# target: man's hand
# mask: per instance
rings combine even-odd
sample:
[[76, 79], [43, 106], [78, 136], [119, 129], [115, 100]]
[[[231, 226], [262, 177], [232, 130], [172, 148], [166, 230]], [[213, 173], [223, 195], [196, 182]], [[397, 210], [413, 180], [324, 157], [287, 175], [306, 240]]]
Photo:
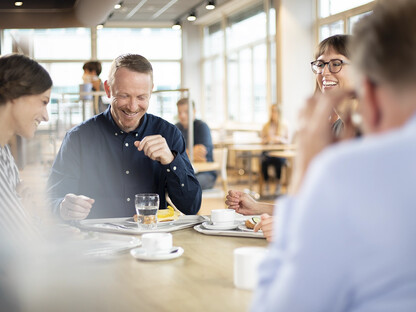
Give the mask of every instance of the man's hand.
[[67, 220], [82, 220], [86, 218], [89, 214], [95, 199], [92, 199], [83, 195], [67, 194], [64, 198], [60, 205], [60, 214], [62, 219]]
[[206, 154], [207, 156], [207, 151], [206, 147], [202, 144], [198, 144], [194, 145], [193, 153], [193, 157], [195, 162], [205, 162], [207, 161]]
[[299, 122], [300, 128], [297, 136], [298, 142], [298, 146], [297, 155], [295, 159], [294, 168], [290, 193], [296, 194], [299, 189], [310, 163], [315, 156], [328, 146], [332, 144], [336, 141], [332, 130], [332, 126], [328, 121], [328, 116], [330, 116], [333, 109], [340, 103], [347, 98], [351, 96], [351, 91], [336, 90], [325, 94], [316, 94], [308, 100], [304, 108], [300, 111]]
[[254, 230], [254, 232], [258, 232], [261, 229], [263, 232], [263, 236], [268, 240], [266, 241], [271, 242], [273, 238], [273, 217], [267, 214], [262, 214], [261, 217], [261, 221], [255, 225]]
[[165, 138], [160, 135], [152, 135], [144, 137], [141, 141], [135, 141], [134, 144], [139, 151], [143, 151], [145, 155], [153, 160], [158, 161], [163, 165], [169, 164], [174, 160], [174, 156], [172, 152], [168, 146]]

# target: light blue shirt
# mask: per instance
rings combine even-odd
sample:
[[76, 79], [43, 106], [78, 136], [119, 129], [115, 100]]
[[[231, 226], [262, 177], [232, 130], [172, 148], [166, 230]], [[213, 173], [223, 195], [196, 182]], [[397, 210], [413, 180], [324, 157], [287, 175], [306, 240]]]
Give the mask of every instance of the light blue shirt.
[[335, 312], [339, 311], [370, 312], [412, 312], [416, 310], [416, 114], [404, 127], [391, 132], [337, 145], [327, 149], [313, 161], [298, 196], [279, 200], [274, 227], [274, 239], [268, 256], [260, 267], [260, 280], [254, 296], [252, 311], [297, 312], [304, 311]]

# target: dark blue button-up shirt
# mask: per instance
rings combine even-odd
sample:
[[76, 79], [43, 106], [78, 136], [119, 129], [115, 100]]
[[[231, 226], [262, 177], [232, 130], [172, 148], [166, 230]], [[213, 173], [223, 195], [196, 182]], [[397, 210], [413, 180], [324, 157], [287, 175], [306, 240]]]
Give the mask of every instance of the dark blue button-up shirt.
[[[185, 214], [197, 214], [201, 204], [201, 189], [186, 153], [185, 144], [183, 137], [178, 129], [173, 125], [159, 117], [149, 114], [144, 115], [141, 123], [137, 129], [129, 133], [124, 132], [114, 123], [109, 107], [105, 112], [93, 117], [72, 129], [67, 133], [53, 165], [48, 182], [48, 193], [54, 212], [59, 214], [59, 205], [66, 194], [71, 193], [78, 195], [85, 195], [96, 200], [87, 218], [124, 217], [131, 217], [136, 213], [134, 201], [136, 193], [156, 192], [160, 197], [160, 208], [167, 208], [165, 196], [166, 191], [175, 206]], [[168, 146], [174, 153], [175, 157], [171, 164], [165, 165], [153, 160], [146, 156], [134, 146], [134, 142], [147, 136], [159, 134], [166, 139]]]

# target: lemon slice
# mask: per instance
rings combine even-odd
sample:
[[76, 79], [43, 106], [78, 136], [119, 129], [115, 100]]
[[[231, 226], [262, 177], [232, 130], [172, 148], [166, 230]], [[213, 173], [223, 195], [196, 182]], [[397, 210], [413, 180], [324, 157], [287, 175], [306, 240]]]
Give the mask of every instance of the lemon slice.
[[175, 213], [173, 207], [169, 206], [168, 207], [167, 209], [158, 210], [157, 214], [157, 218], [160, 219], [162, 219], [174, 217]]

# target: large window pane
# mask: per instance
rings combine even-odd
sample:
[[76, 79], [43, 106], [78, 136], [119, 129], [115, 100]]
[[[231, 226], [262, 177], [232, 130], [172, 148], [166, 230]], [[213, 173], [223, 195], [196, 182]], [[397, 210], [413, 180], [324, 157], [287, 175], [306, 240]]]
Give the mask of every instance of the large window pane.
[[266, 121], [265, 118], [267, 115], [266, 107], [267, 107], [266, 101], [267, 83], [267, 59], [266, 44], [262, 44], [257, 46], [253, 48], [253, 63], [254, 67], [253, 74], [253, 98], [254, 102], [252, 106], [254, 110], [253, 113], [253, 117], [252, 121], [259, 123]]
[[353, 28], [355, 23], [357, 22], [363, 17], [371, 13], [373, 11], [369, 11], [358, 15], [352, 16], [352, 17], [348, 19], [348, 23], [349, 33], [352, 34]]
[[83, 64], [82, 62], [67, 62], [63, 63], [40, 63], [49, 73], [53, 81], [53, 92], [58, 93], [79, 92], [79, 84], [83, 84], [82, 78], [83, 72], [82, 68]]
[[228, 49], [231, 50], [236, 48], [266, 37], [266, 22], [267, 18], [263, 8], [263, 4], [259, 4], [246, 11], [233, 15], [228, 18], [227, 35], [227, 39]]
[[345, 11], [354, 8], [368, 3], [374, 1], [372, 0], [347, 0], [349, 1], [343, 0], [320, 0], [319, 3], [319, 8], [320, 17], [325, 17]]
[[223, 58], [217, 57], [204, 63], [204, 95], [205, 99], [204, 112], [205, 119], [210, 121], [211, 126], [218, 126], [222, 124], [225, 120], [224, 116], [223, 89], [223, 73], [224, 71], [222, 59]]
[[179, 60], [182, 54], [181, 47], [181, 30], [175, 30], [168, 28], [104, 28], [97, 31], [97, 41], [98, 59], [113, 59], [121, 54], [130, 53], [139, 54], [149, 59]]
[[222, 29], [221, 28], [221, 23], [217, 23], [215, 24], [204, 28], [204, 56], [211, 56], [213, 55], [222, 53], [223, 49], [224, 38]]
[[338, 34], [343, 34], [344, 32], [344, 21], [342, 20], [338, 21], [337, 21], [331, 24], [324, 25], [320, 27], [319, 38], [320, 36], [320, 41], [321, 41], [330, 36]]
[[18, 51], [32, 56], [38, 60], [76, 60], [89, 59], [91, 56], [91, 38], [90, 29], [86, 28], [64, 28], [60, 29], [11, 29], [3, 31], [8, 46], [6, 51], [11, 53], [11, 43], [14, 42], [18, 45]]

